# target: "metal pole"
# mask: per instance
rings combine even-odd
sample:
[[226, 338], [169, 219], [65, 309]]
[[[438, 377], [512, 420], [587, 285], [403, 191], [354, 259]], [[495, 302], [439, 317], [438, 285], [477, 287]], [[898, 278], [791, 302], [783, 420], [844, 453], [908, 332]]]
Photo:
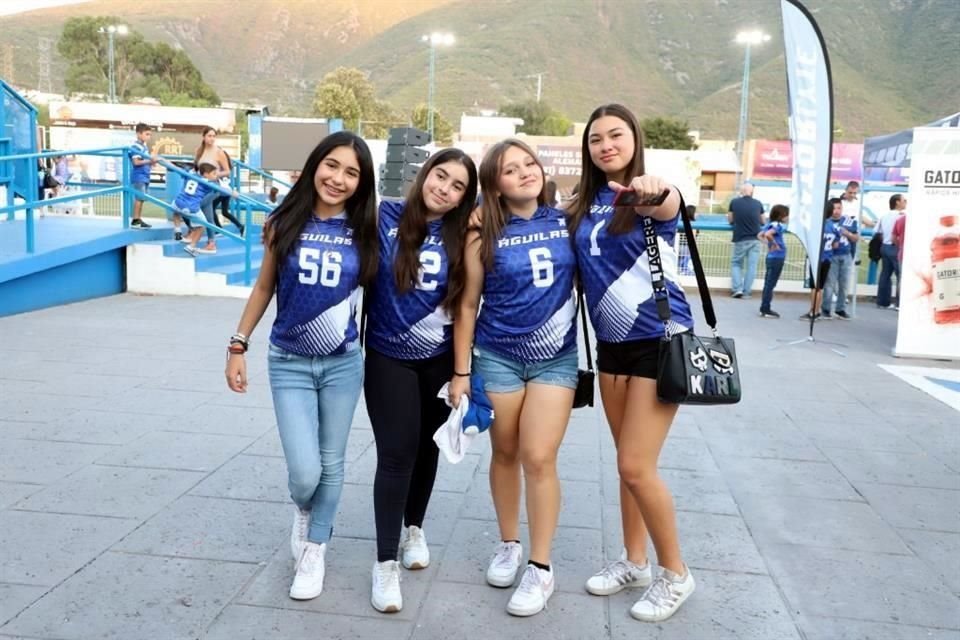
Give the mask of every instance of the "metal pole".
[[115, 75], [114, 67], [115, 63], [114, 52], [114, 32], [108, 29], [108, 80], [109, 84], [108, 95], [108, 100], [111, 104], [117, 102], [116, 94]]
[[742, 170], [744, 157], [744, 150], [748, 117], [749, 78], [751, 45], [747, 41], [745, 52], [744, 70], [742, 84], [739, 127], [737, 143], [737, 153], [738, 163], [736, 175], [736, 186], [738, 190], [741, 185]]
[[431, 38], [430, 45], [429, 74], [428, 103], [427, 125], [431, 143], [434, 140], [434, 106], [435, 84], [435, 68], [436, 48], [434, 43]]
[[538, 104], [541, 100], [542, 90], [542, 79], [543, 73], [537, 73], [537, 97], [536, 99]]

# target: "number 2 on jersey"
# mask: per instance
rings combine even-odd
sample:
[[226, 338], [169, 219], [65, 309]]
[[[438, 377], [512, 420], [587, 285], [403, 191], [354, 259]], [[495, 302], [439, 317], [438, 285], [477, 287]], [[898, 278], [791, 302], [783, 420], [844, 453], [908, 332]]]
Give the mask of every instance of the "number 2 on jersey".
[[336, 251], [321, 251], [315, 248], [305, 247], [300, 249], [299, 258], [299, 265], [301, 269], [299, 276], [299, 282], [303, 284], [314, 285], [319, 282], [322, 286], [335, 287], [339, 284], [341, 273], [342, 255]]
[[531, 265], [534, 286], [540, 288], [546, 288], [552, 285], [554, 281], [554, 266], [551, 260], [552, 255], [548, 248], [538, 248], [530, 249], [528, 253]]
[[435, 277], [427, 281], [427, 276], [436, 276], [440, 273], [442, 266], [442, 259], [440, 254], [436, 251], [428, 250], [423, 250], [420, 255], [421, 268], [419, 274], [417, 288], [426, 291], [433, 291], [437, 289], [438, 285], [438, 281]]

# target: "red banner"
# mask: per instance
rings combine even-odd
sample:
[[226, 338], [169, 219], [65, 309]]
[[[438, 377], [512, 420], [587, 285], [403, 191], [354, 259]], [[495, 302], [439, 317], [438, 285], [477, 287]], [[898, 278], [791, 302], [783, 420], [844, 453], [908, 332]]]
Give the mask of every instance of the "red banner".
[[[754, 148], [752, 174], [750, 178], [760, 180], [791, 180], [793, 167], [791, 141], [756, 140]], [[832, 147], [830, 182], [846, 182], [852, 180], [862, 181], [862, 164], [863, 144], [834, 143]]]

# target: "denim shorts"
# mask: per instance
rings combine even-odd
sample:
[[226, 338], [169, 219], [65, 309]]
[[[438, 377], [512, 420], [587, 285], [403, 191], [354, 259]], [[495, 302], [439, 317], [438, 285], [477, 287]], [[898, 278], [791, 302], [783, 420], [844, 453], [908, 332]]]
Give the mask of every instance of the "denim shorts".
[[147, 193], [147, 183], [143, 182], [132, 182], [131, 185], [132, 189], [140, 193]]
[[578, 355], [576, 349], [551, 359], [534, 363], [523, 363], [482, 348], [475, 347], [473, 353], [473, 367], [483, 378], [485, 391], [495, 393], [507, 393], [522, 390], [530, 382], [576, 389], [577, 385]]

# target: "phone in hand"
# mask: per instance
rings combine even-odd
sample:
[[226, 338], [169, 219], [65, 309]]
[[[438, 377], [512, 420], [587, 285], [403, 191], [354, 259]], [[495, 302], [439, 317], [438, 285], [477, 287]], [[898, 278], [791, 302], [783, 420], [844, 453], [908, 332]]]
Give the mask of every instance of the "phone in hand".
[[670, 189], [668, 188], [658, 195], [651, 198], [643, 198], [635, 191], [631, 189], [620, 190], [616, 195], [613, 202], [613, 207], [659, 206], [670, 196]]

